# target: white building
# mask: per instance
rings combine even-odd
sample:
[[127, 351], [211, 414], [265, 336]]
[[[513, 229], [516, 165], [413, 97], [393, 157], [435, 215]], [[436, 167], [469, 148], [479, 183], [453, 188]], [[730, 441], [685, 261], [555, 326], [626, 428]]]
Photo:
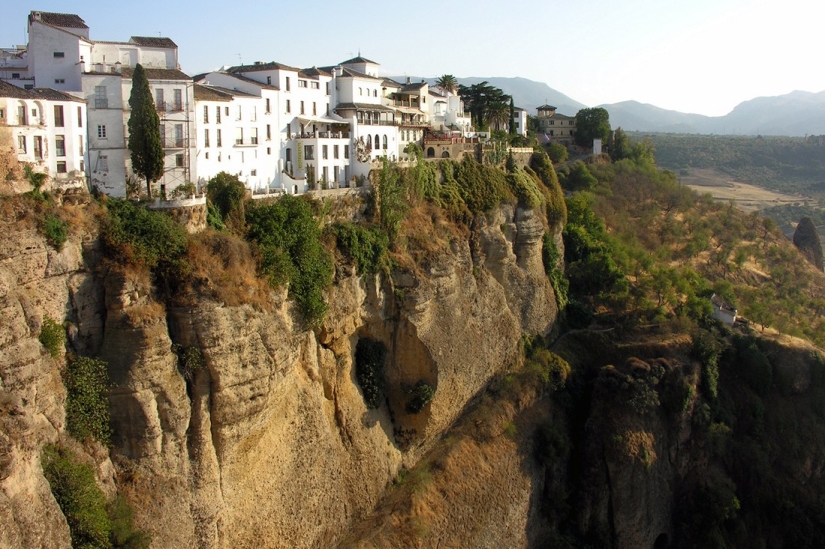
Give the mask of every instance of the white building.
[[514, 119], [512, 122], [515, 127], [515, 134], [522, 136], [527, 136], [527, 114], [528, 114], [526, 110], [515, 106], [514, 111]]
[[[197, 133], [195, 155], [199, 181], [203, 184], [219, 173], [224, 172], [237, 176], [253, 192], [265, 192], [279, 182], [279, 153], [280, 141], [278, 133], [277, 92], [273, 87], [250, 85], [257, 94], [204, 83], [208, 78], [202, 78], [200, 83], [195, 84], [194, 96]], [[245, 84], [232, 78], [236, 83]], [[225, 80], [220, 77], [213, 80]]]
[[[127, 181], [137, 181], [131, 169], [130, 153], [127, 148], [128, 139], [127, 126], [131, 113], [128, 101], [131, 94], [133, 69], [124, 66], [117, 72], [101, 71], [83, 73], [83, 94], [88, 106], [89, 145], [88, 150], [88, 171], [91, 184], [98, 187], [102, 191], [117, 197], [127, 196]], [[194, 127], [194, 105], [193, 84], [190, 77], [176, 69], [147, 68], [145, 71], [160, 119], [162, 143], [165, 155], [165, 169], [161, 178], [155, 185], [159, 190], [168, 194], [185, 182], [197, 180], [196, 166], [192, 160], [195, 154]]]
[[470, 115], [464, 112], [464, 104], [460, 97], [456, 94], [442, 89], [438, 87], [434, 87], [429, 90], [431, 97], [429, 108], [429, 115], [431, 126], [434, 130], [439, 131], [455, 130], [465, 134], [472, 131], [472, 124]]
[[85, 180], [84, 154], [86, 142], [86, 105], [82, 100], [65, 93], [46, 88], [24, 89], [0, 80], [0, 126], [7, 126], [16, 145], [18, 160], [33, 164], [35, 170], [48, 173], [58, 187], [73, 184], [83, 184]]

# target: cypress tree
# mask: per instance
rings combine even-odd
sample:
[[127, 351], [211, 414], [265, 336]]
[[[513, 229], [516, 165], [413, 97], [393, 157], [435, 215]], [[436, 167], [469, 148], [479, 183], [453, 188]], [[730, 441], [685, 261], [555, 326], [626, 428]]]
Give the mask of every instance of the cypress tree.
[[512, 136], [516, 135], [515, 120], [515, 112], [514, 101], [511, 95], [510, 100], [510, 104], [509, 108], [510, 110], [510, 115], [509, 134]]
[[129, 138], [128, 145], [131, 155], [132, 170], [138, 176], [146, 180], [148, 194], [151, 198], [151, 183], [160, 179], [164, 172], [164, 153], [161, 141], [160, 130], [160, 120], [153, 100], [145, 70], [141, 65], [137, 63], [132, 78], [132, 88], [129, 100], [131, 114], [128, 123]]

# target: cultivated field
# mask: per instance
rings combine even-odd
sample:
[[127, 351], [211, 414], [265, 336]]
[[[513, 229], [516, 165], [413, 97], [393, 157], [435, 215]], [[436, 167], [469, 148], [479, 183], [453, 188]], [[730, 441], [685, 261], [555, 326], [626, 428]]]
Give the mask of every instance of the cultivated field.
[[784, 194], [746, 183], [731, 180], [729, 176], [714, 169], [691, 169], [689, 175], [679, 175], [680, 180], [683, 184], [700, 193], [709, 193], [718, 201], [728, 202], [733, 201], [742, 211], [749, 212], [773, 206], [788, 204], [802, 204], [806, 202], [813, 204], [817, 201], [809, 196]]

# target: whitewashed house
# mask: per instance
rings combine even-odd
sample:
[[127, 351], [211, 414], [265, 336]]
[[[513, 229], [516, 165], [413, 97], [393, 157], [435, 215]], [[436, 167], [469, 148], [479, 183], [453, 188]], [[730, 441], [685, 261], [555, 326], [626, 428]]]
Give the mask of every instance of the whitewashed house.
[[512, 122], [515, 127], [515, 134], [522, 136], [527, 136], [527, 114], [528, 114], [526, 110], [515, 106], [514, 111], [514, 119]]
[[[108, 194], [118, 197], [127, 196], [127, 181], [137, 181], [131, 169], [130, 154], [127, 147], [128, 140], [127, 125], [131, 112], [128, 101], [131, 94], [133, 69], [129, 67], [119, 67], [114, 71], [90, 71], [83, 74], [83, 94], [88, 106], [88, 130], [89, 134], [88, 167], [90, 183]], [[194, 124], [194, 93], [192, 79], [184, 73], [175, 69], [146, 68], [146, 74], [160, 119], [161, 129], [161, 138], [165, 156], [165, 169], [161, 178], [155, 185], [160, 192], [170, 195], [176, 187], [187, 182], [197, 181], [197, 170], [193, 159], [195, 155]]]
[[17, 150], [17, 160], [33, 164], [35, 171], [47, 172], [58, 188], [85, 184], [84, 156], [86, 144], [86, 105], [82, 100], [66, 93], [46, 88], [24, 89], [0, 80], [0, 126], [7, 126]]
[[464, 113], [464, 104], [460, 97], [456, 94], [442, 89], [438, 87], [428, 89], [431, 97], [429, 105], [429, 113], [430, 125], [434, 130], [441, 131], [454, 130], [465, 134], [472, 131], [472, 124], [470, 115]]

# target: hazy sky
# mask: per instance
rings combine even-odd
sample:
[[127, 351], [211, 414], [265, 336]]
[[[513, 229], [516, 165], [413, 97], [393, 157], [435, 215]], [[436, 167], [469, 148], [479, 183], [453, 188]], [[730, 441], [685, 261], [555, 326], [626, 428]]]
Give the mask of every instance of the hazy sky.
[[96, 1], [24, 0], [5, 7], [0, 24], [0, 46], [26, 43], [26, 15], [33, 10], [77, 13], [90, 27], [92, 40], [127, 40], [132, 35], [166, 35], [178, 43], [181, 68], [190, 75], [234, 63], [272, 60], [299, 67], [331, 65], [360, 54], [381, 64], [385, 74], [427, 76], [519, 76], [542, 82], [589, 106], [632, 99], [669, 109], [711, 115], [724, 115], [741, 101], [798, 90], [817, 92], [825, 90], [821, 34], [825, 5], [819, 0], [596, 0], [532, 1], [470, 0], [397, 2], [354, 0], [229, 1], [208, 0], [167, 2], [152, 0], [129, 3], [130, 10], [118, 11], [115, 3]]

